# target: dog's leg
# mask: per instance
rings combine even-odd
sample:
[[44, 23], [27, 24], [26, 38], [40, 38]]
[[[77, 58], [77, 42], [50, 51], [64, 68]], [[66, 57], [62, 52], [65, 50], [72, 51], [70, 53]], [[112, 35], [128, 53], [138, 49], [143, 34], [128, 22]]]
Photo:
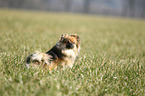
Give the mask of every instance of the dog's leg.
[[71, 67], [73, 67], [73, 63], [75, 63], [71, 61], [67, 61], [67, 67], [73, 68]]

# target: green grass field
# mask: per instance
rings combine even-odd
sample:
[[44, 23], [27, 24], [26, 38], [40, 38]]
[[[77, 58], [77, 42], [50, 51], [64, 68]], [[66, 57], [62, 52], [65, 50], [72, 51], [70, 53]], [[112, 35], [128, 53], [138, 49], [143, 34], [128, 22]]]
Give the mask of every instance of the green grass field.
[[[145, 95], [145, 20], [139, 20], [123, 18], [116, 18], [97, 16], [67, 14], [65, 13], [53, 13], [39, 12], [23, 11], [7, 10], [1, 9], [0, 12], [0, 96], [67, 96], [89, 96], [87, 95], [96, 96], [96, 95], [103, 96], [119, 96], [131, 96], [135, 95], [137, 96], [141, 96]], [[24, 61], [26, 57], [31, 53], [37, 50], [43, 52], [48, 51], [58, 40], [61, 34], [67, 33], [71, 34], [76, 32], [81, 38], [81, 50], [79, 58], [75, 63], [72, 69], [60, 70], [54, 70], [50, 74], [48, 70], [36, 69], [27, 69], [23, 66], [25, 65]]]

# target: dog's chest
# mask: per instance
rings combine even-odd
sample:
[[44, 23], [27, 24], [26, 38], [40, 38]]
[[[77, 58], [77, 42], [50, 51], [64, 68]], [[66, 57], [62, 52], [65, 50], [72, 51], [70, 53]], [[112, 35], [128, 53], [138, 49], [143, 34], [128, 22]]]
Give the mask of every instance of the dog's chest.
[[74, 59], [76, 58], [76, 52], [75, 54], [74, 50], [70, 49], [72, 50], [63, 50], [62, 52], [67, 58]]

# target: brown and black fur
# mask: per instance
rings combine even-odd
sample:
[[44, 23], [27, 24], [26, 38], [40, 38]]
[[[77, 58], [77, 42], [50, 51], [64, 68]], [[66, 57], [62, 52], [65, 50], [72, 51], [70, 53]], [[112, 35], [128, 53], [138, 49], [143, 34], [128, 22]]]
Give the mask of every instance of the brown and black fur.
[[[78, 35], [74, 34], [69, 35], [67, 34], [63, 34], [60, 38], [60, 40], [56, 43], [57, 44], [48, 51], [46, 53], [36, 52], [27, 57], [26, 61], [28, 66], [32, 61], [32, 64], [38, 65], [42, 65], [46, 67], [46, 65], [49, 69], [50, 70], [55, 69], [59, 66], [62, 66], [63, 68], [68, 67], [72, 68], [76, 58], [77, 58], [80, 50], [80, 37]], [[38, 62], [35, 62], [36, 61]]]

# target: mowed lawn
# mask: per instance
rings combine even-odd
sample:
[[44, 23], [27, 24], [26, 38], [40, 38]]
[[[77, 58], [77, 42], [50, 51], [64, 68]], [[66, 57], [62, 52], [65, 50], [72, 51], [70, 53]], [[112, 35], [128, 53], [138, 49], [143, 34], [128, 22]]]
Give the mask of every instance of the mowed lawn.
[[[145, 95], [145, 20], [130, 19], [124, 18], [118, 18], [98, 16], [85, 15], [81, 14], [77, 15], [72, 14], [60, 13], [39, 12], [33, 11], [25, 11], [7, 10], [1, 9], [0, 12], [0, 96], [89, 96], [87, 95], [96, 96], [111, 96], [128, 96], [132, 95], [141, 96]], [[64, 33], [72, 34], [75, 33], [79, 35], [81, 39], [81, 49], [79, 57], [76, 61], [72, 69], [60, 70], [55, 70], [50, 73], [48, 70], [38, 69], [27, 69], [24, 62], [25, 58], [31, 53], [37, 50], [43, 52], [48, 51], [59, 39], [59, 37]]]

